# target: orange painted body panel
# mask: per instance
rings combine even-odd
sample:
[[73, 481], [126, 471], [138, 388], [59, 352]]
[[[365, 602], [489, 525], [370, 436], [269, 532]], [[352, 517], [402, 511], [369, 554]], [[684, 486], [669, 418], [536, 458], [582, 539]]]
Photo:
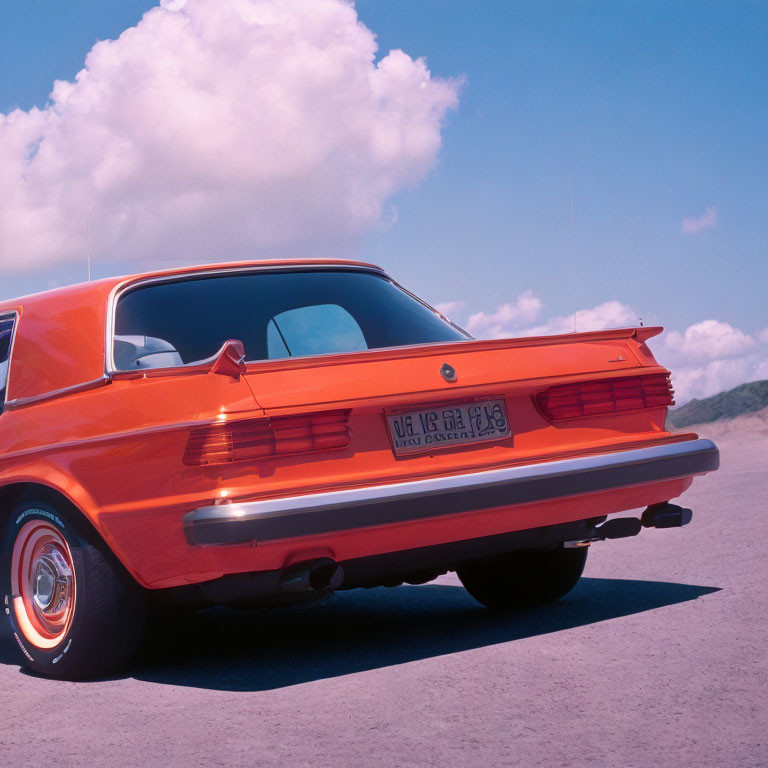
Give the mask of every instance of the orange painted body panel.
[[[260, 499], [454, 474], [692, 439], [695, 435], [672, 435], [665, 429], [665, 407], [550, 423], [535, 407], [535, 394], [564, 382], [662, 372], [644, 342], [660, 329], [636, 329], [533, 339], [471, 341], [252, 363], [240, 378], [199, 370], [155, 370], [113, 374], [105, 370], [111, 296], [119, 289], [150, 276], [111, 279], [0, 304], [0, 312], [19, 312], [10, 368], [7, 407], [0, 415], [0, 486], [32, 481], [61, 491], [83, 512], [139, 583], [156, 589], [209, 580], [224, 574], [274, 569], [316, 555], [342, 560], [583, 519], [668, 500], [681, 494], [692, 480], [687, 478], [562, 499], [258, 544], [206, 547], [188, 545], [180, 521], [189, 510], [225, 501]], [[326, 409], [350, 409], [350, 444], [345, 448], [212, 466], [187, 466], [182, 461], [192, 425], [302, 413]], [[385, 416], [392, 409], [492, 396], [504, 399], [512, 428], [510, 438], [397, 458], [391, 448]], [[437, 373], [447, 358], [459, 372], [457, 382], [445, 382]], [[305, 262], [261, 263], [236, 268], [301, 265]], [[312, 265], [357, 263], [312, 261]], [[231, 269], [236, 265], [218, 265], [210, 270]], [[182, 275], [191, 270], [172, 270], [168, 275]]]

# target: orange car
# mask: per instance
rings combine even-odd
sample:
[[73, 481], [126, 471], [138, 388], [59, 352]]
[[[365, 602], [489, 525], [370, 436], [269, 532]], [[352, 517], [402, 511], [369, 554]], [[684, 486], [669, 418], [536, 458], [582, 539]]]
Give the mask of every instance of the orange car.
[[[425, 582], [454, 569], [470, 593], [486, 606], [507, 609], [557, 599], [577, 584], [591, 542], [637, 534], [642, 527], [674, 527], [690, 521], [690, 511], [671, 504], [698, 475], [718, 468], [718, 448], [693, 434], [671, 434], [665, 427], [666, 408], [674, 403], [668, 372], [655, 361], [645, 342], [661, 328], [637, 328], [534, 338], [476, 341], [370, 264], [318, 260], [225, 264], [103, 280], [0, 303], [0, 592], [21, 663], [41, 673], [70, 678], [102, 675], [128, 660], [140, 639], [150, 605], [267, 604], [319, 601], [339, 589]], [[642, 518], [606, 516], [645, 506]]]

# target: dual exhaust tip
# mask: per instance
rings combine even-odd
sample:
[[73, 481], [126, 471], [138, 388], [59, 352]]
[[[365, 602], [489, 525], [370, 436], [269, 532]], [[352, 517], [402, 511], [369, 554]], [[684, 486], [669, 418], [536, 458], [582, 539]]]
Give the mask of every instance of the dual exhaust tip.
[[640, 519], [642, 527], [650, 528], [651, 527], [659, 529], [668, 528], [681, 527], [690, 523], [693, 515], [692, 510], [680, 507], [667, 502], [650, 506], [644, 511]]
[[562, 545], [566, 548], [576, 548], [588, 546], [594, 542], [635, 536], [644, 528], [655, 528], [660, 529], [681, 527], [690, 523], [692, 519], [692, 510], [666, 502], [648, 506], [639, 519], [630, 517], [612, 519], [593, 527], [585, 538], [575, 541], [567, 541]]
[[[638, 519], [632, 517], [612, 519], [593, 527], [583, 539], [564, 542], [563, 547], [568, 548], [585, 547], [594, 542], [635, 536], [644, 528], [654, 528], [661, 529], [681, 527], [690, 523], [692, 519], [692, 510], [665, 502], [649, 506]], [[283, 571], [280, 580], [281, 591], [288, 593], [330, 593], [341, 587], [344, 579], [344, 569], [336, 562], [329, 558], [319, 558], [294, 564]]]

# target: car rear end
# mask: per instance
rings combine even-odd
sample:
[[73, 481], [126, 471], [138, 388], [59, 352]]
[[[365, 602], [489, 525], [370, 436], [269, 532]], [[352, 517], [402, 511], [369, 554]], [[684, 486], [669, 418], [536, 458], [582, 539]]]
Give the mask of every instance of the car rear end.
[[[666, 409], [673, 403], [668, 371], [657, 364], [645, 343], [661, 329], [638, 328], [536, 338], [476, 341], [372, 266], [345, 262], [296, 262], [214, 266], [91, 284], [32, 299], [1, 314], [12, 371], [1, 413], [0, 595], [20, 662], [44, 675], [75, 678], [107, 674], [132, 656], [142, 636], [148, 598], [199, 603], [269, 604], [319, 601], [339, 589], [425, 582], [454, 569], [469, 592], [483, 605], [506, 610], [557, 599], [577, 584], [591, 543], [689, 523], [691, 512], [673, 503], [698, 475], [717, 468], [717, 448], [693, 434], [672, 434], [665, 427]], [[643, 514], [611, 516], [635, 508]]]
[[[129, 658], [141, 640], [148, 597], [192, 603], [269, 604], [319, 601], [339, 589], [426, 582], [451, 569], [480, 604], [514, 609], [559, 598], [577, 584], [591, 543], [689, 523], [692, 512], [672, 503], [697, 476], [718, 467], [716, 446], [691, 434], [671, 434], [665, 427], [666, 410], [673, 401], [668, 371], [657, 364], [645, 343], [661, 329], [641, 328], [526, 339], [475, 340], [372, 267], [353, 263], [302, 262], [211, 267], [104, 282], [29, 302], [2, 321], [13, 330], [12, 374], [3, 412], [3, 509], [0, 543], [0, 590], [20, 662], [45, 675], [76, 678], [108, 673]], [[641, 517], [611, 514], [644, 508]]]
[[[641, 523], [604, 523], [609, 514], [647, 507], [646, 525], [686, 523], [688, 515], [667, 502], [683, 494], [694, 476], [717, 468], [717, 448], [691, 434], [671, 434], [665, 427], [666, 409], [674, 402], [668, 371], [657, 364], [646, 343], [660, 328], [639, 328], [549, 337], [476, 341], [370, 266], [304, 265], [299, 268], [239, 269], [142, 282], [128, 287], [118, 298], [114, 327], [118, 341], [150, 337], [159, 357], [142, 358], [154, 377], [198, 367], [228, 338], [242, 340], [246, 356], [240, 371], [229, 376], [247, 384], [253, 403], [233, 408], [224, 395], [206, 399], [178, 457], [180, 480], [198, 490], [166, 511], [190, 551], [205, 552], [206, 568], [184, 575], [184, 583], [200, 582], [209, 595], [286, 593], [424, 579], [462, 564], [509, 551], [585, 545], [592, 541], [637, 533]], [[179, 583], [168, 573], [156, 585]]]

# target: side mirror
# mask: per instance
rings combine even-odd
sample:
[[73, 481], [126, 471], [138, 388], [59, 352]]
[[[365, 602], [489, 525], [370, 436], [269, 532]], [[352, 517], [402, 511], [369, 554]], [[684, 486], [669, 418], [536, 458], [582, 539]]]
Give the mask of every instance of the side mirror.
[[215, 357], [213, 364], [210, 370], [213, 374], [225, 375], [238, 379], [247, 370], [243, 341], [230, 339], [225, 342]]

